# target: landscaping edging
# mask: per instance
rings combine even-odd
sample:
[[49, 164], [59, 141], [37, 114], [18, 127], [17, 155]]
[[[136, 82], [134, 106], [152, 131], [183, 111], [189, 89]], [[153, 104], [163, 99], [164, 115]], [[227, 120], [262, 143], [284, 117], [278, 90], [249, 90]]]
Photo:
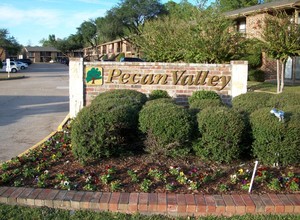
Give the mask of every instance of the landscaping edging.
[[179, 216], [195, 216], [222, 215], [226, 216], [250, 214], [300, 214], [300, 194], [265, 194], [261, 195], [249, 194], [216, 195], [161, 193], [137, 193], [115, 192], [103, 192], [81, 191], [36, 188], [14, 187], [0, 187], [0, 203], [13, 205], [44, 206], [51, 208], [57, 208], [75, 210], [84, 210], [86, 209], [98, 211], [106, 211], [128, 213], [157, 214]]

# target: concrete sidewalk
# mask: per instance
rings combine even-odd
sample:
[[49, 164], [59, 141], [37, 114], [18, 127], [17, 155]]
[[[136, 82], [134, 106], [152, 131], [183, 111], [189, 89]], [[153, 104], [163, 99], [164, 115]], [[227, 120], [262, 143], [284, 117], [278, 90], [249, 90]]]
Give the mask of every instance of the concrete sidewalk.
[[33, 64], [20, 73], [25, 74], [25, 78], [12, 80], [0, 80], [0, 163], [15, 157], [29, 148], [44, 138], [56, 129], [59, 124], [69, 113], [69, 75], [67, 65], [42, 63], [40, 64]]

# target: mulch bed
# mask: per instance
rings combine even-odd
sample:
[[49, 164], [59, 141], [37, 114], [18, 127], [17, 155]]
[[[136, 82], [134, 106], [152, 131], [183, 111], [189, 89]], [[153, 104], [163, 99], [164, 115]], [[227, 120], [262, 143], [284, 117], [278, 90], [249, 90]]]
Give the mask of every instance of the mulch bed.
[[[84, 165], [74, 158], [72, 154], [70, 142], [70, 130], [66, 128], [56, 134], [39, 147], [22, 156], [14, 158], [9, 162], [5, 163], [0, 166], [0, 186], [12, 186], [35, 187], [80, 190], [132, 192], [164, 192], [204, 194], [230, 194], [234, 193], [243, 194], [248, 192], [254, 166], [254, 161], [239, 161], [229, 164], [220, 164], [201, 160], [197, 157], [191, 156], [184, 158], [175, 159], [158, 156], [152, 157], [145, 153], [109, 158], [100, 159], [96, 161], [92, 161]], [[299, 188], [300, 170], [299, 166], [275, 167], [271, 167], [259, 165], [251, 192], [258, 194], [271, 193], [299, 193]]]

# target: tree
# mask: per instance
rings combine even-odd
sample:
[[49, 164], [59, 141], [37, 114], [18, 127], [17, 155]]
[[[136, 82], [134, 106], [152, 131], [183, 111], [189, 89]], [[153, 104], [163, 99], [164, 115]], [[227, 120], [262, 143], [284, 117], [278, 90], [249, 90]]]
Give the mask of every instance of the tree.
[[283, 12], [279, 12], [275, 11], [274, 16], [270, 15], [265, 18], [265, 26], [263, 30], [262, 37], [264, 44], [264, 48], [267, 54], [272, 58], [276, 59], [277, 63], [277, 93], [282, 93], [284, 86], [284, 81], [285, 65], [288, 57], [296, 56], [300, 55], [300, 27], [292, 17]]
[[51, 35], [50, 36], [49, 34], [48, 39], [43, 38], [43, 39], [38, 42], [41, 43], [43, 47], [55, 47], [56, 41], [57, 43], [56, 38], [54, 34]]
[[21, 51], [22, 46], [21, 46], [13, 36], [9, 36], [9, 33], [7, 29], [0, 29], [0, 57], [2, 56], [5, 51], [9, 54], [14, 55]]
[[111, 41], [116, 39], [124, 35], [124, 27], [122, 23], [117, 19], [115, 19], [115, 18], [112, 11], [110, 10], [108, 14], [104, 17], [99, 17], [95, 19], [96, 26], [97, 28], [97, 32], [99, 43], [103, 43]]
[[[232, 21], [222, 16], [218, 10], [214, 9], [204, 10], [199, 10], [198, 8], [189, 6], [185, 9], [186, 13], [182, 16], [175, 16], [171, 14], [155, 20], [146, 22], [144, 26], [140, 27], [141, 35], [133, 37], [134, 43], [140, 47], [144, 54], [145, 58], [149, 61], [174, 62], [214, 63], [219, 62], [223, 63], [239, 57], [240, 51], [242, 49], [241, 44], [244, 40], [240, 34], [229, 30], [233, 26]], [[182, 4], [179, 8], [184, 6]]]
[[98, 45], [97, 38], [97, 27], [95, 23], [95, 21], [91, 20], [89, 21], [85, 21], [76, 29], [78, 30], [77, 33], [81, 35], [84, 43], [87, 45], [85, 46], [91, 46], [94, 48]]
[[[139, 26], [143, 25], [147, 21], [156, 18], [159, 14], [165, 13], [164, 6], [157, 0], [122, 0], [117, 7], [115, 7], [106, 14], [113, 19], [116, 24], [122, 24], [127, 31], [125, 35], [130, 36], [128, 35], [139, 34]], [[124, 37], [123, 35], [119, 37]]]
[[78, 34], [73, 34], [68, 37], [63, 39], [59, 39], [54, 36], [56, 35], [49, 35], [48, 39], [43, 39], [39, 42], [45, 47], [50, 46], [55, 48], [62, 52], [65, 56], [70, 56], [70, 52], [72, 52], [76, 50], [81, 49], [84, 47], [83, 38], [82, 40], [82, 35]]

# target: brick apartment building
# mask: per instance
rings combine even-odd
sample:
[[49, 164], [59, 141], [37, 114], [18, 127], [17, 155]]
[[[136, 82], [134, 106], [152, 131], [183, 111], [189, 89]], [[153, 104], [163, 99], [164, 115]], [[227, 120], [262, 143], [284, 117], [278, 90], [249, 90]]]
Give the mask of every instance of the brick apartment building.
[[[300, 24], [300, 0], [280, 0], [278, 1], [272, 2], [253, 6], [227, 12], [225, 15], [235, 20], [236, 24], [236, 30], [240, 32], [245, 34], [246, 37], [253, 38], [261, 38], [262, 29], [264, 28], [264, 21], [266, 17], [272, 13], [272, 11], [276, 10], [280, 11], [284, 10], [287, 14], [291, 16], [296, 23]], [[285, 74], [285, 78], [287, 82], [300, 82], [300, 57], [299, 56], [295, 57], [291, 57], [287, 62]], [[265, 71], [267, 75], [267, 79], [276, 79], [276, 62], [273, 60], [267, 58], [266, 54], [263, 53], [262, 65], [261, 69]]]

